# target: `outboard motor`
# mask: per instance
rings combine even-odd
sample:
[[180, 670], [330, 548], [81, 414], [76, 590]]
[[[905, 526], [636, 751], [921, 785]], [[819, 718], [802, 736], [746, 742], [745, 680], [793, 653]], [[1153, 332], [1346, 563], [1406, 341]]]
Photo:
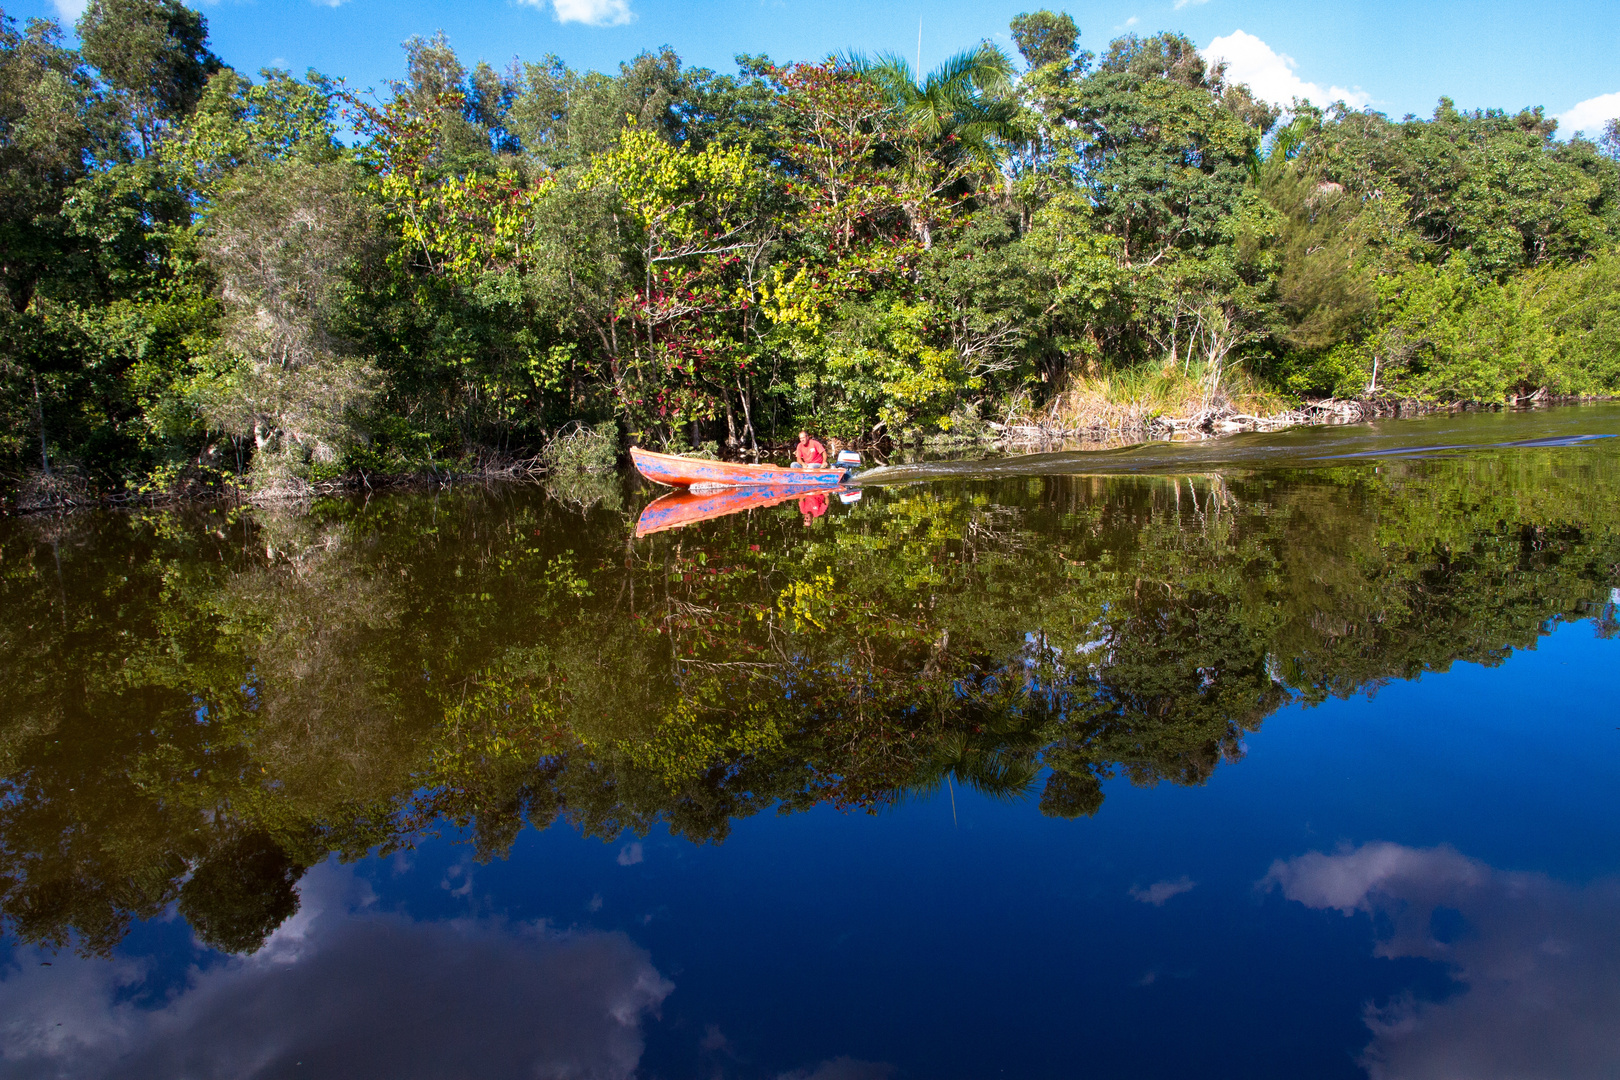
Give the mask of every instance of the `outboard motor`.
[[859, 466], [862, 462], [861, 455], [857, 452], [845, 449], [837, 452], [835, 460], [836, 465], [844, 467], [852, 467]]

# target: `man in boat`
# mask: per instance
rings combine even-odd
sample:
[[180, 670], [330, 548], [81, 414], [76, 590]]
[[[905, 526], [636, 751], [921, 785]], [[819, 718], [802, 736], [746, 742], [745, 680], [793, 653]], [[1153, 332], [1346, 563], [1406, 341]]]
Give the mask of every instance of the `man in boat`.
[[819, 441], [810, 437], [809, 432], [801, 430], [798, 443], [795, 450], [793, 468], [804, 469], [817, 469], [826, 467], [827, 457], [826, 447]]

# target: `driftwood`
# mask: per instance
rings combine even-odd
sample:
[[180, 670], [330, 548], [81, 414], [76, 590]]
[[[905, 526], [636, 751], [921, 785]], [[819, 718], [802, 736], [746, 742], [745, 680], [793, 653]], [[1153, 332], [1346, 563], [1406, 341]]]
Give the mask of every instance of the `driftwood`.
[[1246, 431], [1274, 431], [1293, 426], [1360, 422], [1382, 416], [1398, 416], [1454, 410], [1462, 406], [1432, 404], [1400, 399], [1340, 399], [1329, 398], [1304, 402], [1296, 408], [1265, 416], [1241, 412], [1222, 400], [1210, 403], [1192, 415], [1181, 417], [1136, 414], [1128, 410], [1114, 418], [1071, 427], [1047, 418], [1022, 417], [1005, 424], [989, 423], [1000, 444], [1021, 446], [1054, 444], [1076, 439], [1100, 441], [1168, 436], [1208, 436]]

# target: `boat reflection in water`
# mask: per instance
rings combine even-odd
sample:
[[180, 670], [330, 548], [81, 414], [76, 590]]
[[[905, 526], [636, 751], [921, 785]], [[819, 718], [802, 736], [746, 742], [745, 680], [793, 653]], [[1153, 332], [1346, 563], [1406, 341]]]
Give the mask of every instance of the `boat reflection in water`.
[[703, 491], [678, 490], [654, 500], [642, 512], [635, 531], [636, 538], [758, 508], [768, 508], [796, 498], [799, 502], [799, 510], [807, 525], [827, 512], [832, 494], [839, 494], [841, 498], [852, 492], [842, 488], [806, 492], [803, 486], [770, 485], [720, 488]]

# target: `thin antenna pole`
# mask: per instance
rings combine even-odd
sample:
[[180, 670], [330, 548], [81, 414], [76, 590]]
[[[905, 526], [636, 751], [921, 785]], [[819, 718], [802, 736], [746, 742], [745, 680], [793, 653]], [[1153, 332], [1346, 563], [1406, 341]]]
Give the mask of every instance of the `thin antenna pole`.
[[923, 20], [920, 16], [919, 24], [916, 67], [914, 76], [919, 83], [921, 82], [921, 63], [920, 56], [922, 40], [923, 26]]

